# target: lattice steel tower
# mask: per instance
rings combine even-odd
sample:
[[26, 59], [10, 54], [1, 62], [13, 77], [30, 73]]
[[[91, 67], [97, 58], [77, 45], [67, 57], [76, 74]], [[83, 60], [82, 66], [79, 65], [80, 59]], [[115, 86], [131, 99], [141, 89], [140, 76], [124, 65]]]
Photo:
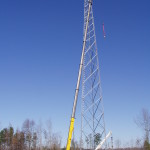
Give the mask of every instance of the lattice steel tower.
[[92, 0], [84, 0], [84, 39], [85, 44], [84, 57], [82, 69], [82, 99], [81, 126], [81, 148], [86, 149], [91, 149], [95, 150], [96, 147], [100, 142], [102, 140], [106, 137], [105, 130], [104, 113], [102, 101], [101, 85], [100, 78], [99, 62], [98, 57], [96, 39], [94, 21], [92, 7]]

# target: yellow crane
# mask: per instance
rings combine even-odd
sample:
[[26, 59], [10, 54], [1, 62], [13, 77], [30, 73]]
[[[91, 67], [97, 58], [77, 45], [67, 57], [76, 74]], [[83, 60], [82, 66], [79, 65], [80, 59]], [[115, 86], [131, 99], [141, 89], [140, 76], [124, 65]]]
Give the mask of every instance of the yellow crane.
[[84, 36], [83, 45], [81, 58], [79, 70], [77, 82], [75, 93], [74, 102], [73, 106], [71, 119], [70, 122], [70, 126], [68, 136], [66, 150], [70, 150], [72, 135], [74, 128], [75, 115], [77, 102], [79, 89], [80, 82], [82, 69], [84, 57], [85, 48], [86, 42], [87, 32], [89, 21], [90, 12], [92, 4], [92, 0], [89, 0], [88, 13], [86, 24], [85, 33], [84, 31]]

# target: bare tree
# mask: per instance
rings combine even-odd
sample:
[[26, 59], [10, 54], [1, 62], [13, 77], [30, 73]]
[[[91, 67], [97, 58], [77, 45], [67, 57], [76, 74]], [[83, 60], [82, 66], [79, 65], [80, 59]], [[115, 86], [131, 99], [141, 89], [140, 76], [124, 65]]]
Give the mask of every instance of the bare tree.
[[42, 148], [42, 139], [43, 133], [42, 135], [43, 131], [42, 122], [40, 119], [38, 126], [37, 124], [37, 135], [38, 139], [37, 137], [38, 142], [38, 146], [39, 150], [43, 149]]
[[61, 134], [55, 133], [54, 133], [52, 137], [52, 141], [51, 148], [53, 150], [60, 150], [61, 148], [61, 139], [62, 139], [60, 135]]
[[133, 148], [134, 146], [134, 140], [132, 138], [130, 141], [130, 148]]
[[118, 138], [115, 142], [116, 147], [118, 150], [121, 146], [121, 142]]
[[46, 123], [46, 129], [44, 131], [45, 145], [46, 147], [50, 149], [52, 144], [52, 126], [50, 118]]
[[76, 150], [79, 150], [80, 148], [78, 141], [74, 141], [75, 147]]
[[146, 141], [149, 142], [149, 138], [150, 126], [150, 115], [148, 110], [144, 109], [143, 108], [140, 114], [140, 115], [137, 116], [135, 120], [136, 125], [143, 130], [145, 135], [144, 136]]
[[26, 119], [23, 124], [23, 125], [22, 129], [25, 135], [25, 139], [28, 149], [29, 150], [31, 150], [32, 146], [35, 147], [35, 141], [36, 143], [35, 139], [36, 141], [35, 128], [35, 122], [32, 120]]

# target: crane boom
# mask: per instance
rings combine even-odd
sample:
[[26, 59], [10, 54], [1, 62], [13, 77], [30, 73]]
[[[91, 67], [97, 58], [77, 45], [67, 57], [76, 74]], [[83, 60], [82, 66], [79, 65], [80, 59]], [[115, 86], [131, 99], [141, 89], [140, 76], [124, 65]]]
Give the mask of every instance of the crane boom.
[[72, 111], [72, 115], [71, 118], [69, 131], [68, 136], [66, 150], [70, 150], [72, 135], [74, 128], [75, 113], [76, 109], [77, 102], [79, 89], [80, 82], [82, 69], [83, 64], [84, 56], [86, 41], [88, 27], [89, 21], [90, 12], [92, 3], [92, 0], [89, 0], [89, 3], [88, 14], [86, 22], [86, 26], [84, 34], [84, 38], [82, 52], [80, 64], [78, 76], [76, 89], [75, 94], [73, 107]]

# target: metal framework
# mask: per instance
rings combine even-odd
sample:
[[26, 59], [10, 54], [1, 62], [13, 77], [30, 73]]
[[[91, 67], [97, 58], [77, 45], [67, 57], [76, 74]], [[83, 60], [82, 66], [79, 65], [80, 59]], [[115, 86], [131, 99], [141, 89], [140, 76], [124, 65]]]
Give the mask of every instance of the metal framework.
[[101, 85], [100, 78], [99, 62], [98, 57], [96, 39], [94, 21], [92, 7], [92, 0], [84, 0], [84, 39], [85, 47], [84, 54], [83, 58], [84, 58], [82, 66], [82, 104], [81, 109], [82, 107], [81, 116], [81, 149], [91, 149], [95, 150], [96, 147], [106, 136], [105, 130], [104, 113], [102, 101]]

